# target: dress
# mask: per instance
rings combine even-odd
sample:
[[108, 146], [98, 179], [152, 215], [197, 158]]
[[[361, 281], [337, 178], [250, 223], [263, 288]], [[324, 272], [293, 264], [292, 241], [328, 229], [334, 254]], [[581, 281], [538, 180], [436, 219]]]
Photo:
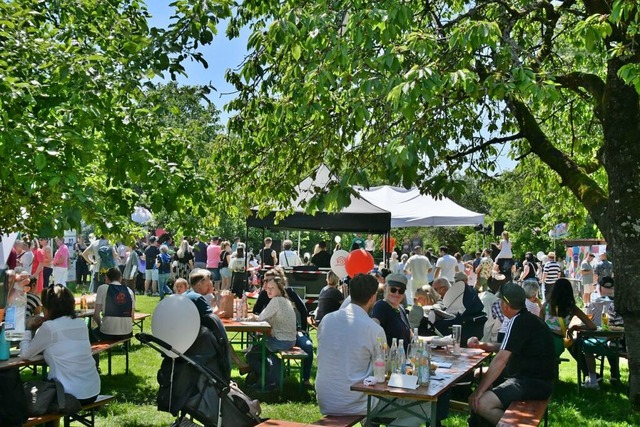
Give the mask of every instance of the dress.
[[367, 396], [363, 393], [351, 391], [349, 386], [361, 382], [373, 373], [373, 362], [378, 341], [386, 339], [384, 331], [381, 326], [371, 319], [364, 309], [354, 304], [349, 304], [344, 309], [328, 314], [318, 328], [317, 373], [315, 385], [320, 412], [324, 415], [367, 415]]
[[318, 302], [318, 306], [316, 311], [315, 320], [319, 324], [326, 315], [339, 309], [342, 302], [344, 298], [341, 292], [335, 287], [325, 286], [321, 291], [319, 295]]
[[82, 257], [82, 253], [86, 250], [87, 247], [85, 243], [76, 242], [74, 245], [74, 249], [76, 254], [75, 268], [76, 276], [76, 283], [83, 285], [88, 282], [89, 272], [89, 268], [86, 260]]
[[184, 253], [182, 258], [179, 257], [177, 253], [174, 255], [176, 260], [178, 261], [177, 277], [186, 279], [188, 282], [189, 278], [189, 275], [192, 269], [191, 263], [194, 258], [194, 254], [189, 250]]
[[44, 358], [49, 368], [48, 378], [57, 378], [62, 384], [65, 391], [79, 399], [87, 399], [98, 395], [100, 391], [100, 378], [96, 367], [96, 363], [92, 356], [88, 330], [84, 319], [73, 319], [67, 316], [63, 316], [53, 320], [45, 321], [35, 334], [34, 339], [21, 345], [21, 357], [27, 359], [31, 358], [40, 353], [44, 352]]
[[371, 317], [379, 320], [380, 324], [384, 330], [388, 346], [391, 347], [393, 337], [394, 338], [404, 340], [405, 351], [406, 350], [411, 340], [411, 332], [410, 325], [406, 311], [401, 305], [395, 310], [386, 300], [379, 300], [374, 305], [371, 313]]
[[99, 331], [101, 335], [107, 335], [110, 337], [124, 337], [131, 336], [132, 332], [132, 314], [134, 311], [135, 297], [132, 290], [116, 281], [111, 283], [102, 285], [98, 288], [95, 303], [96, 307], [96, 311], [100, 310], [102, 314], [102, 319]]
[[512, 354], [503, 373], [507, 378], [503, 383], [492, 389], [502, 403], [503, 408], [507, 408], [512, 401], [519, 400], [543, 400], [549, 397], [553, 389], [553, 381], [558, 377], [558, 366], [555, 356], [553, 343], [550, 331], [539, 318], [525, 310], [522, 310], [512, 318], [506, 331], [500, 350], [506, 350]]

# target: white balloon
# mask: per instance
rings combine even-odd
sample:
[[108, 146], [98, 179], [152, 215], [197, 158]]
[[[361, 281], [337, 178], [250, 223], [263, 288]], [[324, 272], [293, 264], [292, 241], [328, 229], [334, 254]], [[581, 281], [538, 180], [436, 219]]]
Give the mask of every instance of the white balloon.
[[545, 256], [544, 252], [540, 251], [536, 254], [536, 256], [538, 260], [542, 261], [543, 257], [545, 257]]
[[[186, 352], [195, 341], [198, 335], [200, 327], [200, 316], [197, 307], [189, 298], [182, 295], [173, 295], [160, 301], [153, 312], [152, 321], [152, 334], [156, 337], [170, 344], [173, 348], [182, 353]], [[162, 349], [167, 356], [174, 358], [178, 357], [175, 353]]]
[[341, 237], [338, 235], [336, 235], [334, 239], [335, 243], [340, 243], [341, 241]]
[[330, 263], [331, 269], [339, 278], [343, 278], [349, 275], [348, 274], [345, 267], [347, 258], [349, 254], [346, 250], [339, 250], [334, 252], [331, 258]]

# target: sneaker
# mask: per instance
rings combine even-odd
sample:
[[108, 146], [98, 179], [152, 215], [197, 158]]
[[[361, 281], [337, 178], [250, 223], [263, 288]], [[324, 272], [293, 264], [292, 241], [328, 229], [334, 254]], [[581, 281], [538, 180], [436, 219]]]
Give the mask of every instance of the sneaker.
[[588, 380], [583, 383], [582, 382], [582, 387], [585, 388], [590, 389], [599, 390], [599, 385], [597, 382], [593, 383]]
[[146, 291], [145, 294], [147, 296], [151, 296], [152, 294], [152, 292], [150, 291]]
[[159, 294], [158, 292], [157, 292], [155, 292], [151, 295], [155, 297], [160, 295]]

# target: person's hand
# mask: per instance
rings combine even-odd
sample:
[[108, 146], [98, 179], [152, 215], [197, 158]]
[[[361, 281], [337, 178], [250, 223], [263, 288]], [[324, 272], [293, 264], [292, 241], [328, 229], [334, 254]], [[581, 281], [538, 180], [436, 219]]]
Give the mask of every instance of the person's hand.
[[27, 329], [31, 330], [35, 330], [39, 328], [43, 323], [45, 320], [44, 316], [30, 316], [32, 317], [28, 317], [26, 321], [26, 325]]
[[478, 412], [479, 404], [482, 394], [477, 390], [476, 390], [469, 396], [468, 401], [472, 411], [477, 413]]
[[470, 348], [477, 348], [480, 346], [480, 342], [478, 338], [476, 337], [470, 337], [467, 342], [467, 347]]

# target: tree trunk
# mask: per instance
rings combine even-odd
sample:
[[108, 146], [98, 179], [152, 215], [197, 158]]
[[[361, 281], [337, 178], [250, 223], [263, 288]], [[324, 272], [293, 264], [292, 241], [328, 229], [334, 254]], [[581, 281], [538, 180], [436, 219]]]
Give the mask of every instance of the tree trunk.
[[614, 59], [609, 64], [604, 100], [604, 110], [605, 114], [603, 126], [605, 142], [603, 146], [603, 163], [608, 176], [609, 190], [608, 204], [603, 221], [596, 220], [607, 241], [607, 249], [612, 261], [615, 280], [615, 306], [624, 319], [627, 345], [629, 357], [630, 391], [629, 396], [635, 410], [640, 410], [640, 285], [640, 273], [637, 267], [640, 250], [640, 140], [640, 106], [637, 92], [620, 80], [617, 75], [622, 63]]

